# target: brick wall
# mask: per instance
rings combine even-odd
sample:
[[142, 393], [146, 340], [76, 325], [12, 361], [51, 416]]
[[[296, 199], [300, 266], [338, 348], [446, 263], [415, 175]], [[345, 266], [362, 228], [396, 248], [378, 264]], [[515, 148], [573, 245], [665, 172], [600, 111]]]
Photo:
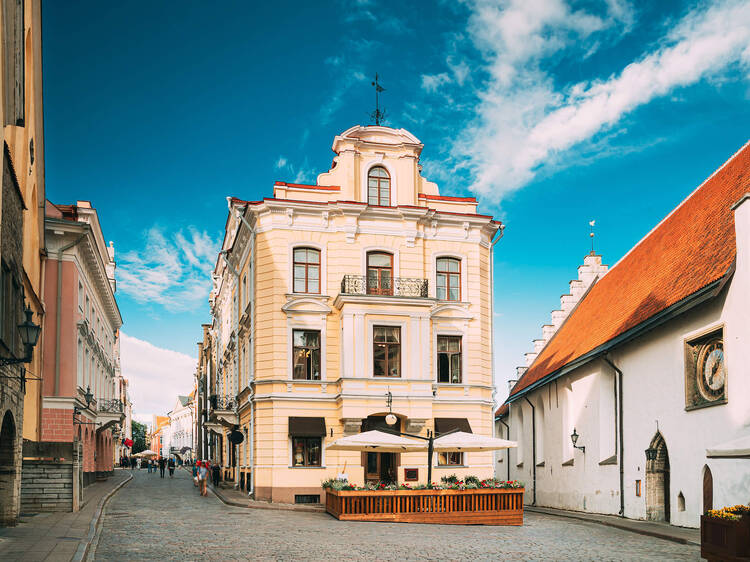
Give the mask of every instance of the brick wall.
[[63, 442], [72, 442], [74, 437], [73, 418], [73, 411], [70, 409], [60, 409], [44, 408], [42, 414], [42, 441]]

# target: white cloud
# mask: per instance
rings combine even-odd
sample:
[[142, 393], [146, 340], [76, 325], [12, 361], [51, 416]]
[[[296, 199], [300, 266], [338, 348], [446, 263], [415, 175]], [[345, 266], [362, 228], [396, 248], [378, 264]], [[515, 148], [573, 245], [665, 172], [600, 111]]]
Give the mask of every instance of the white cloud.
[[444, 85], [452, 82], [451, 76], [445, 72], [434, 75], [422, 75], [422, 89], [431, 93], [438, 91]]
[[133, 403], [134, 417], [145, 423], [151, 423], [151, 415], [165, 415], [173, 407], [178, 395], [187, 395], [193, 390], [193, 377], [196, 366], [196, 359], [182, 353], [158, 347], [146, 341], [121, 333], [120, 348], [121, 366], [123, 375], [129, 382], [130, 397]]
[[288, 163], [287, 159], [285, 158], [286, 157], [280, 156], [276, 162], [275, 167], [278, 169], [282, 169], [286, 167], [287, 167]]
[[304, 158], [302, 165], [298, 167], [294, 165], [285, 156], [280, 156], [277, 161], [275, 166], [278, 170], [282, 170], [286, 176], [284, 180], [293, 183], [314, 184], [315, 180], [315, 171], [310, 165], [307, 157]]
[[655, 47], [617, 73], [605, 78], [560, 85], [546, 69], [563, 52], [570, 57], [573, 51], [587, 57], [601, 42], [596, 36], [627, 32], [633, 24], [634, 12], [630, 4], [622, 0], [608, 0], [608, 13], [603, 16], [572, 9], [560, 0], [510, 0], [502, 2], [475, 0], [471, 5], [468, 32], [474, 44], [483, 54], [488, 79], [477, 93], [479, 99], [475, 119], [468, 124], [452, 148], [453, 169], [466, 168], [473, 180], [473, 191], [496, 201], [505, 194], [531, 181], [542, 169], [560, 165], [565, 152], [584, 143], [595, 141], [597, 135], [612, 129], [631, 111], [677, 89], [717, 75], [738, 62], [746, 68], [750, 60], [750, 3], [740, 0], [717, 1], [707, 7], [703, 4], [680, 19]]
[[168, 236], [162, 228], [155, 226], [144, 232], [144, 246], [140, 250], [126, 252], [120, 256], [117, 272], [118, 290], [127, 294], [140, 303], [154, 303], [164, 306], [172, 311], [189, 309], [206, 302], [211, 286], [210, 275], [220, 246], [206, 231], [200, 232], [193, 227], [178, 231]]

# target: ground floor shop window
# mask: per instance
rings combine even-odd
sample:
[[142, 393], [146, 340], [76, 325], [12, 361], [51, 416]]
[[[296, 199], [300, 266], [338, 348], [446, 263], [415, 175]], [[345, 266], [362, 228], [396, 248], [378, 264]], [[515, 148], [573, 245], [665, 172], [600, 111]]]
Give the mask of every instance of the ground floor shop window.
[[463, 465], [463, 452], [438, 452], [438, 465], [443, 465], [447, 466], [456, 465]]
[[292, 466], [321, 466], [321, 437], [292, 437]]

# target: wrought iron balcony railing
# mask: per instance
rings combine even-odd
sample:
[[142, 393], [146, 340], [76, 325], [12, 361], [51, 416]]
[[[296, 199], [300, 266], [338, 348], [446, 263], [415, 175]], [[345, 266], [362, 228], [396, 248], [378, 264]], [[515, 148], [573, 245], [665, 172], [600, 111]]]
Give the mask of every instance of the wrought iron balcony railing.
[[210, 400], [211, 408], [214, 410], [224, 410], [235, 411], [237, 408], [237, 401], [235, 397], [230, 395], [211, 395]]
[[385, 295], [389, 296], [428, 297], [428, 280], [419, 278], [397, 278], [399, 277], [386, 278], [382, 277], [378, 278], [369, 277], [361, 275], [345, 275], [342, 280], [341, 287], [341, 293], [348, 295]]
[[98, 409], [100, 412], [109, 413], [123, 413], [124, 409], [123, 402], [118, 399], [112, 399], [108, 400], [103, 400], [99, 402]]

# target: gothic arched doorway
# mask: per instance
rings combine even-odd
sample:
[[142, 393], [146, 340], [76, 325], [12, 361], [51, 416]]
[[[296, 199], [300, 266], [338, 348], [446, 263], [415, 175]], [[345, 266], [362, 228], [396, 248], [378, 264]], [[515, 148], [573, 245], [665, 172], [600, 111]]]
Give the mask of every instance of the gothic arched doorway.
[[668, 451], [663, 436], [658, 431], [652, 440], [647, 452], [646, 473], [646, 515], [648, 520], [670, 522], [670, 468]]
[[0, 432], [0, 526], [14, 526], [17, 522], [17, 508], [18, 502], [13, 500], [18, 486], [19, 473], [16, 460], [16, 451], [17, 445], [16, 426], [13, 416], [9, 410], [4, 415]]
[[713, 509], [713, 480], [712, 473], [708, 465], [704, 466], [703, 481], [703, 513], [705, 513], [709, 510]]

